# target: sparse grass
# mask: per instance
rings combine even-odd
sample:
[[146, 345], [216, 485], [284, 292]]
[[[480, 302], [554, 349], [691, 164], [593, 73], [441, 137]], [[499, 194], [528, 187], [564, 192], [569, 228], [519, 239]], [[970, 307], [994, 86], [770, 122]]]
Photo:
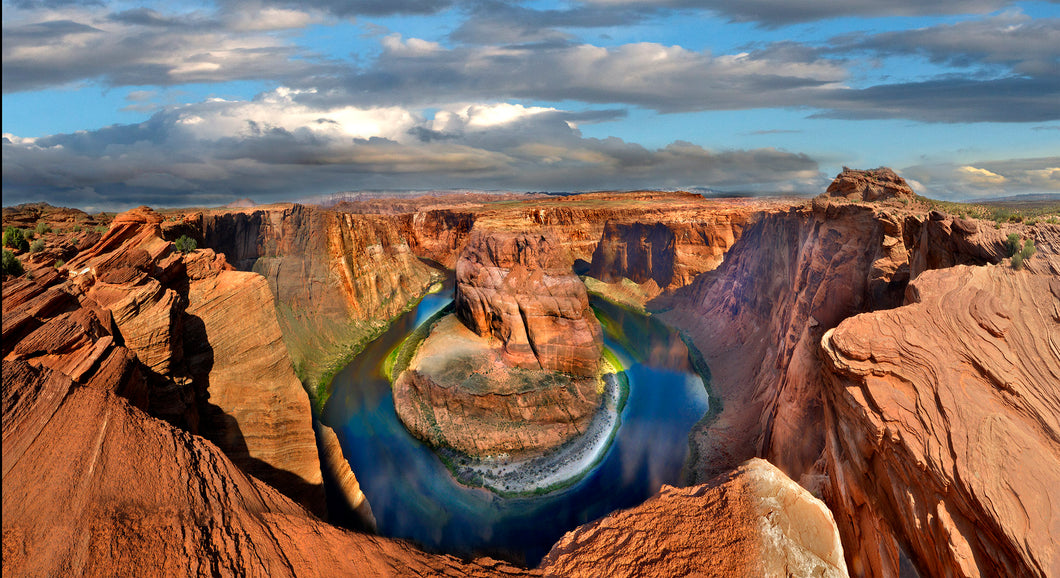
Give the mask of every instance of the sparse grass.
[[46, 223], [42, 221], [36, 224], [35, 231], [36, 235], [43, 235], [48, 233], [52, 231], [51, 227]]
[[36, 253], [42, 251], [45, 247], [45, 242], [43, 238], [38, 238], [33, 241], [30, 245], [29, 250], [32, 253]]

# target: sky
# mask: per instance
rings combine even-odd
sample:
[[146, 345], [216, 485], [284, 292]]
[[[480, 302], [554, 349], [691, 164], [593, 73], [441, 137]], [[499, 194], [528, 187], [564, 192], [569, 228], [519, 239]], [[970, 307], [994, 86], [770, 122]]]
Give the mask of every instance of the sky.
[[136, 206], [218, 206], [246, 197], [259, 203], [305, 199], [342, 191], [465, 190], [554, 191], [680, 189], [770, 193], [819, 194], [842, 168], [893, 167], [921, 194], [938, 199], [970, 200], [1028, 193], [1060, 193], [1060, 0], [1027, 2], [1002, 0], [603, 0], [499, 2], [489, 0], [185, 0], [154, 2], [91, 0], [16, 0], [3, 2], [3, 205], [42, 201], [89, 210], [121, 210]]

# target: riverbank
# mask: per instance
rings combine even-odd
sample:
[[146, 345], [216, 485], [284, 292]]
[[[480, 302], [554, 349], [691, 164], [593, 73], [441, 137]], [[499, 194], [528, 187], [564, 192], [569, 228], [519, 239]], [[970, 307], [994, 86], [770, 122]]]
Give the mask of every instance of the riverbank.
[[601, 406], [583, 434], [544, 455], [526, 459], [511, 459], [507, 454], [477, 459], [443, 451], [443, 457], [458, 480], [467, 485], [484, 487], [501, 495], [511, 496], [548, 493], [574, 484], [587, 474], [603, 458], [611, 444], [620, 423], [620, 414], [628, 391], [617, 373], [607, 373], [602, 376], [604, 387]]

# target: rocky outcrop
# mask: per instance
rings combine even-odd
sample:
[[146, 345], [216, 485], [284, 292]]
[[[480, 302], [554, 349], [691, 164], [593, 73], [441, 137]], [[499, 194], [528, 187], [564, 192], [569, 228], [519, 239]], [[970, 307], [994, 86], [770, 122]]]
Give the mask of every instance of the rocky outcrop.
[[465, 563], [453, 557], [426, 554], [405, 543], [345, 531], [319, 521], [298, 504], [238, 468], [213, 444], [147, 415], [108, 392], [75, 385], [61, 373], [6, 359], [3, 363], [3, 575], [36, 576], [289, 576], [338, 575], [377, 576], [508, 576], [534, 574], [488, 558]]
[[87, 300], [82, 304], [78, 299], [79, 290], [51, 269], [48, 274], [8, 280], [3, 284], [3, 356], [4, 360], [25, 362], [35, 367], [43, 367], [62, 374], [76, 383], [124, 396], [133, 404], [146, 410], [149, 402], [149, 390], [136, 355], [121, 344], [121, 335], [115, 332], [110, 312]]
[[915, 195], [913, 191], [905, 181], [892, 170], [886, 167], [868, 170], [855, 170], [844, 167], [842, 172], [834, 180], [823, 195], [829, 197], [841, 197], [851, 200], [874, 202], [895, 199], [912, 200]]
[[825, 505], [765, 460], [752, 459], [731, 473], [704, 485], [679, 489], [667, 486], [657, 495], [636, 508], [616, 513], [567, 533], [541, 562], [546, 576], [690, 576], [719, 577], [742, 576], [800, 576], [845, 577], [847, 573], [842, 547], [831, 514]]
[[400, 418], [412, 434], [436, 447], [448, 447], [475, 458], [502, 453], [523, 456], [543, 453], [586, 431], [593, 415], [600, 406], [599, 376], [575, 376], [538, 368], [527, 369], [509, 366], [503, 349], [471, 331], [454, 315], [448, 315], [436, 323], [405, 370], [398, 375], [393, 386], [395, 408]]
[[324, 507], [322, 480], [308, 397], [294, 373], [276, 318], [274, 301], [265, 280], [257, 274], [233, 271], [224, 258], [207, 249], [182, 255], [163, 237], [162, 216], [144, 207], [118, 215], [99, 243], [70, 262], [74, 283], [95, 306], [107, 311], [123, 343], [131, 350], [142, 365], [151, 391], [150, 411], [213, 441], [240, 467], [323, 515]]
[[465, 325], [480, 336], [492, 336], [502, 342], [507, 362], [519, 368], [558, 371], [580, 376], [592, 376], [598, 372], [602, 348], [602, 334], [599, 323], [592, 312], [584, 285], [569, 269], [562, 266], [561, 247], [554, 239], [538, 234], [475, 230], [456, 266], [456, 291], [454, 299], [456, 314]]
[[[816, 199], [810, 207], [767, 214], [745, 231], [717, 270], [703, 275], [669, 301], [661, 299], [654, 306], [670, 309], [659, 316], [688, 331], [711, 367], [713, 391], [720, 396], [722, 408], [710, 423], [697, 426], [692, 435], [693, 449], [689, 464], [690, 479], [702, 481], [750, 456], [764, 456], [816, 494], [827, 495], [828, 484], [854, 485], [854, 476], [875, 476], [873, 469], [845, 471], [841, 481], [827, 473], [830, 460], [843, 461], [847, 457], [826, 454], [833, 428], [821, 428], [828, 414], [828, 386], [819, 344], [826, 331], [858, 313], [891, 309], [902, 305], [908, 282], [937, 268], [965, 264], [982, 266], [1005, 263], [1003, 240], [1010, 233], [1033, 234], [1040, 248], [1028, 270], [1037, 271], [1051, 267], [1057, 250], [1047, 241], [1052, 225], [1037, 224], [1032, 231], [1023, 226], [959, 219], [937, 212], [925, 215], [897, 204], [876, 206]], [[902, 557], [896, 539], [851, 537], [849, 526], [844, 531], [851, 570], [872, 575], [893, 576]], [[886, 512], [878, 518], [903, 527], [909, 536], [916, 532], [918, 521]], [[886, 564], [859, 551], [862, 546], [890, 548]], [[920, 560], [925, 553], [905, 550], [915, 564], [930, 569], [932, 563]], [[872, 498], [857, 493], [851, 499], [860, 507]], [[933, 339], [951, 340], [961, 333], [946, 332]], [[982, 377], [988, 372], [972, 367]], [[955, 419], [951, 412], [942, 419]]]
[[847, 545], [852, 573], [896, 577], [899, 548], [904, 548], [929, 576], [1048, 576], [1060, 574], [1060, 551], [1056, 543], [1060, 521], [1055, 492], [1060, 485], [1060, 403], [1056, 386], [1060, 379], [1060, 280], [1052, 276], [1016, 272], [1006, 267], [959, 267], [926, 272], [909, 285], [907, 306], [853, 317], [825, 334], [821, 342], [826, 363], [829, 494]]

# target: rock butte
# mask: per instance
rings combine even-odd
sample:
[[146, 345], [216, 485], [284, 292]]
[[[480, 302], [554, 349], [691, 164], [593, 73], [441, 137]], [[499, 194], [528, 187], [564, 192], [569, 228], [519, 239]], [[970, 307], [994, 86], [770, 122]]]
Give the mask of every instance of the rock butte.
[[600, 408], [602, 385], [599, 374], [602, 351], [602, 330], [589, 305], [585, 286], [562, 261], [558, 241], [545, 234], [474, 230], [456, 265], [455, 311], [435, 324], [409, 364], [394, 380], [393, 392], [397, 414], [412, 434], [434, 446], [450, 447], [473, 457], [503, 453], [518, 456], [548, 451], [587, 431], [594, 412]]
[[[3, 575], [684, 575], [895, 575], [909, 563], [926, 576], [1060, 576], [1060, 511], [1053, 500], [1060, 482], [1060, 226], [960, 219], [923, 206], [893, 171], [845, 171], [812, 203], [778, 200], [708, 200], [682, 193], [599, 193], [558, 198], [466, 196], [349, 203], [331, 209], [278, 205], [161, 214], [138, 208], [106, 223], [77, 211], [39, 205], [4, 209], [4, 225], [52, 224], [43, 251], [18, 257], [34, 277], [4, 277], [3, 295]], [[488, 558], [468, 560], [421, 552], [410, 544], [343, 529], [324, 522], [323, 491], [344, 501], [359, 527], [371, 528], [371, 510], [330, 431], [314, 422], [306, 389], [319, 396], [334, 366], [439, 278], [428, 262], [454, 267], [478, 231], [542, 231], [556, 242], [562, 266], [600, 278], [599, 291], [646, 305], [690, 337], [708, 362], [722, 410], [692, 432], [687, 488], [666, 488], [642, 505], [570, 531], [536, 569], [525, 570]], [[1011, 232], [1034, 241], [1039, 251], [1016, 272], [1007, 265], [1004, 240]], [[204, 249], [181, 256], [170, 243], [180, 234], [194, 237]]]

